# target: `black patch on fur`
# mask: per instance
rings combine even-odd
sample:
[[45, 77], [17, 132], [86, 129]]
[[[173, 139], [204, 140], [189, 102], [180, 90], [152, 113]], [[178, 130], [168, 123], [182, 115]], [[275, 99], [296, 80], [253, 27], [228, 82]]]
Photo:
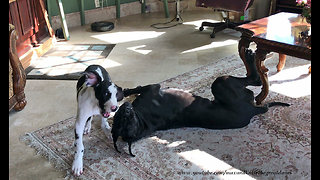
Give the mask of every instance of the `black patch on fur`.
[[89, 120], [93, 117], [89, 117], [86, 122], [91, 121]]
[[109, 81], [103, 81], [100, 83], [95, 87], [94, 86], [95, 94], [95, 95], [99, 102], [99, 106], [103, 113], [104, 111], [105, 113], [104, 105], [109, 99], [110, 101], [111, 95], [111, 93], [108, 88], [109, 88], [109, 87], [112, 83]]
[[76, 141], [78, 138], [79, 140], [79, 137], [77, 133], [76, 134], [76, 130], [74, 130], [75, 136]]
[[83, 86], [84, 82], [85, 84], [85, 79], [86, 79], [85, 75], [82, 75], [79, 79], [76, 86], [77, 90], [77, 98], [78, 100], [79, 92], [82, 90]]
[[124, 94], [122, 88], [116, 85], [115, 85], [117, 89], [117, 95], [116, 93], [117, 100], [118, 102], [122, 100], [124, 98]]

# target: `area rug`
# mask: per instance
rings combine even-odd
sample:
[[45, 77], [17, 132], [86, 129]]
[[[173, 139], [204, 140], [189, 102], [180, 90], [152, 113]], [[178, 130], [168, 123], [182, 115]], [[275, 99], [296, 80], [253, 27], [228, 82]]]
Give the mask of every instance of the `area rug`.
[[[269, 68], [270, 92], [264, 102], [279, 101], [289, 103], [291, 107], [272, 107], [267, 113], [255, 116], [251, 120], [250, 124], [244, 128], [228, 130], [212, 130], [200, 128], [184, 128], [159, 131], [132, 144], [132, 150], [136, 157], [131, 157], [128, 153], [128, 145], [119, 139], [118, 146], [122, 153], [115, 152], [111, 137], [106, 137], [99, 126], [99, 120], [94, 120], [90, 134], [84, 136], [85, 151], [84, 156], [84, 173], [78, 178], [83, 179], [311, 179], [311, 89], [311, 74], [308, 74], [309, 61], [287, 56], [287, 64], [281, 72], [276, 73], [277, 55], [266, 62], [266, 66]], [[74, 149], [73, 145], [74, 137], [74, 127], [75, 117], [71, 117], [57, 123], [22, 136], [21, 140], [35, 149], [37, 153], [47, 158], [56, 168], [65, 172], [68, 179], [75, 179], [71, 171]], [[245, 76], [246, 71], [238, 55], [233, 55], [160, 83], [162, 87], [173, 87], [187, 90], [193, 93], [210, 99], [214, 98], [210, 91], [210, 85], [218, 76], [225, 75]], [[262, 87], [249, 87], [257, 95]], [[112, 126], [112, 118], [108, 120]]]
[[80, 73], [84, 71], [86, 67], [92, 64], [99, 64], [103, 66], [108, 60], [106, 59], [109, 54], [115, 46], [115, 44], [58, 44], [47, 52], [42, 56], [36, 60], [32, 62], [30, 66], [26, 69], [27, 79], [42, 79], [51, 80], [49, 79], [58, 80], [78, 80], [80, 76]]

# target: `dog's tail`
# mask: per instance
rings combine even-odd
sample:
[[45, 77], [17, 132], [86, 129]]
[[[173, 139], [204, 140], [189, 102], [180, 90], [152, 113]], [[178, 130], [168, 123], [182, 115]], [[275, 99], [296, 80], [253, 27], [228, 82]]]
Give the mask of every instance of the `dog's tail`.
[[275, 106], [290, 106], [290, 104], [281, 102], [271, 102], [269, 103], [265, 103], [264, 105], [259, 107], [258, 105], [256, 108], [256, 110], [254, 115], [265, 113], [269, 110], [270, 107]]
[[267, 108], [268, 107], [277, 106], [290, 106], [290, 104], [281, 102], [269, 102], [271, 103], [266, 103]]

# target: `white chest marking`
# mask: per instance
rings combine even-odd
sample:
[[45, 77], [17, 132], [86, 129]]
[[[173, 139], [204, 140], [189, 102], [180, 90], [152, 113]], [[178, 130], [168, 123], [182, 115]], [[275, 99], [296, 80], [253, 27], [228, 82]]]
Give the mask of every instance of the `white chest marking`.
[[[85, 87], [87, 86], [83, 87], [79, 94], [81, 94], [78, 98], [78, 107], [81, 112], [85, 114], [98, 114], [100, 113], [98, 105], [98, 101], [95, 96], [94, 89], [91, 87]], [[81, 93], [81, 91], [86, 91], [83, 93]]]

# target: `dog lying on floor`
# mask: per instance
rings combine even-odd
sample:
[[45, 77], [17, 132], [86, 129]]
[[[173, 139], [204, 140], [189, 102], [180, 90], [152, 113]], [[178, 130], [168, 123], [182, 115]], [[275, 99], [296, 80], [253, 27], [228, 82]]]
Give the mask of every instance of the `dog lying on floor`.
[[254, 61], [254, 55], [251, 51], [247, 51], [246, 54], [247, 63], [252, 72], [250, 77], [240, 78], [239, 77], [227, 76], [218, 77], [211, 85], [211, 91], [214, 96], [213, 102], [206, 98], [203, 98], [181, 90], [168, 88], [162, 90], [159, 84], [154, 84], [141, 87], [141, 85], [133, 89], [125, 89], [123, 92], [125, 97], [134, 94], [139, 94], [132, 103], [126, 102], [120, 106], [119, 110], [114, 114], [113, 126], [111, 131], [115, 149], [119, 152], [116, 143], [120, 135], [124, 141], [128, 143], [129, 149], [129, 154], [134, 157], [131, 148], [132, 143], [158, 130], [164, 130], [183, 127], [199, 127], [211, 129], [228, 129], [241, 128], [246, 126], [250, 123], [250, 119], [255, 115], [267, 112], [269, 107], [277, 105], [284, 106], [290, 106], [287, 103], [275, 102], [268, 103], [263, 106], [254, 106], [254, 93], [245, 87], [249, 85], [261, 85], [260, 77], [257, 73]]

